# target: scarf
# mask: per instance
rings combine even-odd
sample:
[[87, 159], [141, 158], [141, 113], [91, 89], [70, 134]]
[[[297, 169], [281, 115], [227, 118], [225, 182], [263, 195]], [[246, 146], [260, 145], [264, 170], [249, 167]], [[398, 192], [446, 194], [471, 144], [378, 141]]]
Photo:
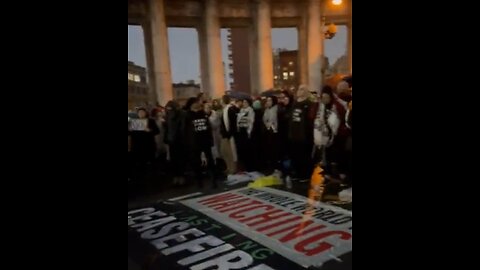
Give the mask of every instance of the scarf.
[[279, 132], [278, 131], [278, 107], [279, 106], [275, 105], [274, 106], [270, 108], [266, 108], [263, 117], [263, 122], [267, 130], [271, 130], [275, 133]]

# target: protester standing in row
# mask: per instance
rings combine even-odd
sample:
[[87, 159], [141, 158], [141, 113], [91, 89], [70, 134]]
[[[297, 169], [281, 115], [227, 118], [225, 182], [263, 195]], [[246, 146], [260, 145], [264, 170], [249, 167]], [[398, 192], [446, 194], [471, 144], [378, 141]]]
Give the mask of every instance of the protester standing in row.
[[181, 185], [185, 183], [184, 175], [185, 159], [185, 146], [183, 142], [184, 140], [185, 116], [185, 112], [181, 110], [179, 104], [175, 101], [172, 100], [167, 103], [165, 107], [166, 109], [166, 114], [164, 142], [168, 146], [167, 151], [167, 158], [170, 162], [171, 167], [171, 171], [173, 175], [173, 183], [176, 185]]
[[208, 118], [202, 107], [201, 101], [197, 98], [189, 98], [185, 107], [189, 109], [186, 114], [185, 127], [185, 143], [187, 151], [187, 155], [190, 166], [194, 171], [197, 184], [199, 188], [203, 188], [203, 170], [207, 171], [208, 178], [211, 178], [213, 188], [217, 188], [216, 178], [214, 175], [214, 160], [212, 154], [213, 139], [211, 126]]
[[277, 103], [278, 103], [277, 97], [273, 96], [268, 96], [265, 106], [265, 110], [263, 116], [263, 138], [264, 136], [263, 145], [263, 152], [265, 159], [266, 170], [270, 172], [278, 168], [278, 164], [280, 160], [279, 150], [280, 146], [279, 134], [278, 107]]
[[212, 104], [210, 103], [205, 103], [204, 106], [204, 110], [207, 117], [208, 117], [212, 132], [213, 140], [213, 144], [212, 151], [213, 157], [215, 160], [220, 158], [221, 157], [220, 153], [221, 153], [220, 147], [221, 143], [221, 132], [220, 134], [221, 119], [218, 114], [214, 109], [213, 111]]
[[237, 114], [239, 113], [240, 109], [235, 106], [235, 100], [232, 100], [228, 95], [224, 95], [222, 99], [223, 107], [221, 126], [222, 141], [220, 146], [221, 150], [221, 154], [226, 164], [228, 174], [235, 174], [237, 171], [237, 156], [236, 145], [234, 135], [237, 128]]
[[[149, 118], [148, 119], [148, 115], [147, 110], [143, 108], [139, 108], [137, 111], [138, 119], [132, 120], [132, 124], [129, 128], [131, 147], [130, 147], [132, 158], [134, 162], [135, 166], [136, 178], [143, 179], [145, 177], [144, 172], [146, 172], [146, 166], [152, 162], [155, 158], [156, 147], [155, 140], [155, 136], [159, 133], [159, 129], [154, 120]], [[138, 123], [134, 127], [133, 123]]]
[[301, 179], [305, 179], [309, 177], [313, 166], [312, 161], [313, 139], [313, 124], [316, 114], [317, 105], [310, 100], [310, 93], [308, 87], [302, 84], [297, 91], [297, 98], [293, 105], [291, 119], [289, 125], [289, 139], [291, 143], [290, 155], [291, 157], [293, 168], [297, 175], [296, 176]]
[[249, 171], [253, 168], [254, 164], [252, 164], [252, 155], [254, 155], [251, 142], [251, 137], [254, 125], [255, 117], [255, 113], [251, 105], [252, 100], [245, 99], [241, 101], [242, 107], [240, 111], [237, 116], [237, 128], [235, 136], [236, 145], [237, 147], [238, 161], [241, 165], [244, 171]]
[[332, 146], [338, 131], [340, 124], [340, 120], [337, 113], [337, 109], [334, 101], [335, 99], [332, 89], [328, 86], [325, 86], [322, 90], [318, 111], [315, 119], [314, 126], [315, 160], [322, 163], [323, 168], [328, 171], [330, 161], [331, 162], [329, 153], [332, 153]]

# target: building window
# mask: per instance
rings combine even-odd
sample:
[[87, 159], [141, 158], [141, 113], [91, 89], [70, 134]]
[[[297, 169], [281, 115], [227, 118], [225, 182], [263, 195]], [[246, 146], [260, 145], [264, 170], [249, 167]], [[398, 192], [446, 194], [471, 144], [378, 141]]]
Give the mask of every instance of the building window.
[[288, 72], [283, 72], [283, 80], [288, 80]]
[[291, 77], [294, 77], [294, 72], [293, 71], [289, 73], [290, 78]]
[[134, 75], [130, 73], [128, 73], [128, 80], [133, 81], [134, 79]]
[[274, 77], [275, 80], [279, 78], [278, 77], [276, 74]]
[[289, 64], [289, 66], [293, 66], [293, 61], [290, 61]]
[[289, 69], [287, 67], [283, 67], [284, 72], [285, 71]]

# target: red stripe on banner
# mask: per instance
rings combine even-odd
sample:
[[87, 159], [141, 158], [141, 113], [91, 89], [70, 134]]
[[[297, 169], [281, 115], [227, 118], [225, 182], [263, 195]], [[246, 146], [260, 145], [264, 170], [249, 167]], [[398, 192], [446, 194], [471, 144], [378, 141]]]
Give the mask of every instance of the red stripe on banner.
[[255, 206], [244, 209], [234, 212], [229, 215], [229, 217], [236, 219], [244, 218], [246, 216], [242, 215], [238, 215], [242, 213], [243, 213], [256, 209], [264, 208], [266, 210], [271, 210], [275, 208], [274, 206], [268, 205], [257, 205], [259, 206]]
[[297, 243], [294, 248], [298, 251], [303, 253], [308, 256], [314, 256], [329, 249], [334, 246], [327, 242], [323, 242], [319, 243], [316, 247], [312, 248], [306, 248], [310, 245], [324, 238], [334, 235], [340, 235], [341, 240], [349, 240], [352, 236], [351, 234], [343, 231], [330, 231], [315, 235]]

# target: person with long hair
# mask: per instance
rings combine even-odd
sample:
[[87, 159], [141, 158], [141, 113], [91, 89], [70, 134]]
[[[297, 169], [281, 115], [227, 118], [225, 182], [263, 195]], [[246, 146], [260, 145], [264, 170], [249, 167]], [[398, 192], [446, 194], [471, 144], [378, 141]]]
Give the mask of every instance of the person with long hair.
[[335, 103], [335, 99], [333, 91], [330, 86], [325, 86], [322, 91], [314, 124], [314, 128], [313, 132], [314, 136], [315, 152], [315, 159], [320, 162], [321, 162], [325, 169], [329, 167], [330, 158], [327, 154], [332, 146], [338, 131], [340, 124], [340, 120], [337, 113], [337, 109]]
[[290, 143], [288, 137], [289, 129], [289, 125], [290, 121], [293, 102], [293, 97], [291, 93], [287, 90], [283, 90], [280, 94], [278, 101], [278, 135], [280, 148], [279, 151], [279, 155], [282, 160], [288, 159], [290, 155]]
[[270, 172], [278, 168], [278, 163], [280, 159], [279, 154], [279, 130], [278, 107], [278, 101], [276, 96], [269, 96], [266, 101], [265, 108], [262, 121], [263, 121], [263, 143], [264, 149], [263, 153], [265, 158], [266, 170]]
[[252, 101], [248, 99], [244, 99], [242, 104], [242, 108], [237, 116], [237, 131], [235, 136], [235, 140], [237, 145], [238, 160], [245, 170], [250, 172], [253, 167], [251, 156], [252, 154], [251, 143], [251, 137], [253, 129], [255, 118], [255, 113], [252, 107], [251, 108]]

